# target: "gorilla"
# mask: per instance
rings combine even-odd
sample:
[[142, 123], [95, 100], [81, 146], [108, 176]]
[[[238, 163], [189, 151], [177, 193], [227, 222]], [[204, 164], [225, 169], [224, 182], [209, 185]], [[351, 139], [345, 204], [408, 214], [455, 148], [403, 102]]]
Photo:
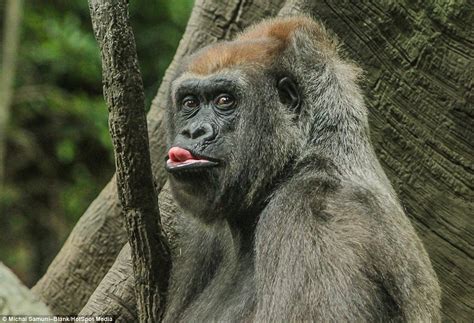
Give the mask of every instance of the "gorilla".
[[179, 239], [173, 262], [167, 304], [164, 315], [164, 322], [252, 321], [259, 322], [297, 321], [342, 322], [346, 321], [429, 322], [440, 320], [440, 289], [428, 255], [403, 210], [374, 152], [369, 136], [367, 110], [357, 83], [360, 70], [340, 56], [336, 40], [320, 24], [305, 15], [266, 20], [246, 30], [234, 40], [216, 43], [193, 53], [179, 69], [170, 89], [167, 116], [168, 155], [166, 163], [172, 193], [182, 212], [179, 221]]

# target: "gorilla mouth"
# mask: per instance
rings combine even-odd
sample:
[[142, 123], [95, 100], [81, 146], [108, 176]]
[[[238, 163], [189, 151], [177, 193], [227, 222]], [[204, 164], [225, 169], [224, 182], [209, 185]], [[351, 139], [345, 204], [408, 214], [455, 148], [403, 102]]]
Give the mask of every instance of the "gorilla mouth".
[[175, 172], [189, 170], [195, 170], [204, 168], [215, 167], [220, 163], [218, 161], [212, 158], [199, 155], [183, 148], [177, 147], [173, 147], [168, 151], [168, 155], [166, 163], [166, 170], [170, 172]]

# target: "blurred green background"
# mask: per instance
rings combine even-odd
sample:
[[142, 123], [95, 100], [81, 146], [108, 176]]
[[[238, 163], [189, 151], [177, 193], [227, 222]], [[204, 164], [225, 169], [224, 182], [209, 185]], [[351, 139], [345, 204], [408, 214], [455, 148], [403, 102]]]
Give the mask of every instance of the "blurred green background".
[[[114, 173], [112, 149], [107, 127], [107, 111], [102, 95], [100, 55], [92, 30], [87, 2], [83, 0], [26, 0], [24, 4], [13, 96], [6, 139], [5, 184], [0, 193], [0, 260], [8, 266], [30, 287], [45, 271], [78, 219]], [[162, 77], [173, 56], [182, 34], [192, 7], [192, 0], [130, 1], [130, 15], [136, 38], [138, 54], [147, 97], [147, 108], [156, 92]], [[0, 4], [1, 36], [5, 19], [5, 1]]]

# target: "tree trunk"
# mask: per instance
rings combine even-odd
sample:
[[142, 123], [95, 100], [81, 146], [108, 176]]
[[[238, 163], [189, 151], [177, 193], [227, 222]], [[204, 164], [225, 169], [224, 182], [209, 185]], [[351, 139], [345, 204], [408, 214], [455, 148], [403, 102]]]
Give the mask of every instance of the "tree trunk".
[[[465, 0], [425, 3], [382, 0], [377, 2], [360, 2], [340, 1], [336, 5], [331, 2], [287, 0], [280, 16], [301, 12], [310, 13], [338, 35], [347, 54], [367, 71], [362, 83], [367, 96], [373, 142], [379, 157], [431, 258], [443, 290], [443, 307], [444, 321], [470, 321], [474, 316], [474, 299], [473, 295], [474, 269], [473, 186], [474, 181], [472, 160], [474, 138], [472, 80], [474, 29], [473, 4]], [[114, 192], [110, 190], [93, 203], [95, 212], [87, 211], [68, 240], [80, 241], [77, 248], [73, 243], [66, 244], [43, 279], [54, 284], [50, 289], [67, 296], [72, 282], [88, 291], [81, 296], [87, 297], [109, 268], [123, 243], [124, 234], [119, 228], [118, 208], [110, 207]], [[159, 141], [162, 136], [162, 113], [166, 106], [166, 95], [173, 72], [183, 56], [208, 43], [232, 36], [236, 31], [264, 17], [277, 14], [283, 3], [262, 1], [248, 3], [244, 0], [227, 2], [202, 0], [197, 2], [177, 54], [166, 75], [148, 116], [153, 164], [155, 175], [163, 184], [163, 171], [164, 143]], [[81, 302], [57, 307], [58, 301], [40, 280], [36, 289], [53, 308], [70, 308], [78, 312]], [[109, 239], [106, 248], [100, 247], [100, 239], [80, 228], [107, 221], [111, 228], [101, 227], [101, 237]], [[81, 254], [90, 256], [85, 261], [77, 258]], [[85, 283], [76, 277], [84, 274]]]
[[152, 174], [145, 106], [145, 98], [142, 80], [137, 57], [135, 41], [129, 19], [128, 0], [88, 0], [94, 32], [101, 51], [104, 95], [109, 111], [109, 127], [114, 149], [118, 195], [122, 205], [132, 258], [136, 303], [140, 322], [156, 322], [161, 320], [165, 305], [171, 267], [171, 259], [168, 242], [162, 230], [160, 214]]

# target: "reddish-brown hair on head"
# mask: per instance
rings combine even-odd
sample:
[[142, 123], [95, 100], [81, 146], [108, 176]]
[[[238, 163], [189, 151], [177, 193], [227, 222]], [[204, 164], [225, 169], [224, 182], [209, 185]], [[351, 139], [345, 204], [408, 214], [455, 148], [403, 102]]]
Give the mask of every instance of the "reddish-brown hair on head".
[[277, 18], [266, 20], [247, 29], [233, 41], [221, 42], [210, 46], [197, 53], [191, 60], [188, 70], [194, 73], [204, 75], [210, 74], [229, 67], [242, 64], [252, 64], [267, 65], [280, 53], [286, 48], [289, 43], [294, 32], [299, 29], [303, 29], [308, 32], [325, 46], [330, 45], [330, 42], [323, 27], [310, 18], [305, 16], [296, 16], [285, 18]]

